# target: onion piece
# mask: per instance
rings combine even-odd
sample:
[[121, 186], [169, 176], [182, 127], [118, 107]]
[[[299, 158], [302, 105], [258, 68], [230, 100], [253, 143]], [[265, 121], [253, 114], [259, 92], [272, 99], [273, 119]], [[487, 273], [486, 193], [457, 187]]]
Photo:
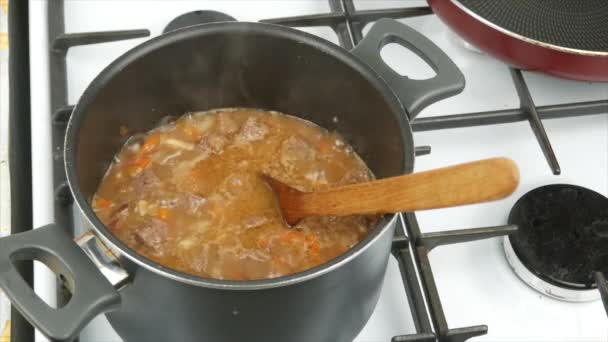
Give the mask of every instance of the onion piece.
[[163, 158], [160, 162], [161, 165], [163, 165], [167, 163], [169, 161], [180, 156], [183, 152], [181, 151], [177, 151]]
[[194, 144], [181, 140], [173, 138], [164, 138], [166, 139], [162, 139], [161, 144], [165, 145], [179, 149], [191, 151], [194, 150], [195, 146]]

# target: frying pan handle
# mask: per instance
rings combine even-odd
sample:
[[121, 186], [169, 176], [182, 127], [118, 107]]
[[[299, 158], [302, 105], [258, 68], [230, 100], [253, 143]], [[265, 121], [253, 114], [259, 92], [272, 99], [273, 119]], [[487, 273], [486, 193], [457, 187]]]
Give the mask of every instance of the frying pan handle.
[[[391, 19], [378, 20], [364, 38], [351, 52], [365, 62], [385, 80], [392, 89], [408, 112], [410, 119], [414, 118], [420, 111], [429, 105], [442, 99], [458, 94], [464, 89], [465, 81], [463, 74], [449, 57], [431, 41], [418, 32], [403, 24]], [[437, 74], [432, 78], [424, 80], [414, 80], [399, 74], [384, 62], [380, 54], [381, 48], [390, 43], [396, 43], [414, 52], [426, 62]]]
[[[48, 337], [57, 340], [72, 340], [90, 320], [99, 314], [117, 308], [120, 304], [120, 295], [100, 272], [98, 268], [76, 243], [66, 231], [59, 226], [51, 224], [31, 231], [13, 235], [0, 239], [0, 285], [13, 304], [26, 319]], [[56, 309], [52, 308], [40, 299], [16, 270], [14, 261], [35, 260], [42, 262], [59, 275], [60, 279], [64, 280], [72, 293], [71, 299], [65, 306]]]

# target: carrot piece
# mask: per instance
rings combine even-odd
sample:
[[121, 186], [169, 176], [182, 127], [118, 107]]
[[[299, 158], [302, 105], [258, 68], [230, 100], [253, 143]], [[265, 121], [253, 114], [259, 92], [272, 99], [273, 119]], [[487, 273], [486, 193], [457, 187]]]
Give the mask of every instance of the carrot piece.
[[320, 244], [317, 238], [314, 234], [311, 233], [306, 235], [306, 240], [308, 248], [308, 252], [315, 255], [319, 254], [320, 250]]
[[137, 159], [133, 161], [130, 165], [127, 166], [127, 170], [128, 174], [132, 177], [136, 176], [144, 169], [150, 164], [150, 160], [147, 158], [137, 158]]
[[143, 145], [142, 144], [141, 152], [143, 153], [147, 153], [152, 151], [155, 147], [159, 145], [160, 141], [160, 134], [156, 133], [151, 135], [146, 138]]
[[185, 123], [182, 127], [182, 131], [186, 134], [191, 137], [195, 135], [195, 132], [193, 128], [186, 124]]
[[302, 234], [295, 230], [289, 230], [289, 231], [281, 235], [281, 240], [287, 243], [292, 243], [297, 239], [301, 236], [300, 235]]
[[160, 219], [165, 220], [168, 218], [170, 211], [169, 209], [165, 208], [160, 208], [157, 210], [157, 214]]
[[189, 141], [190, 141], [196, 138], [200, 137], [200, 133], [198, 129], [193, 125], [187, 122], [191, 120], [179, 120], [176, 126], [178, 130], [184, 133], [187, 137], [184, 137]]
[[127, 172], [129, 176], [133, 177], [137, 175], [150, 164], [150, 159], [146, 157], [140, 156], [136, 158], [127, 165]]
[[269, 241], [265, 238], [259, 238], [257, 241], [258, 248], [259, 247], [264, 249], [268, 249], [269, 245]]
[[142, 156], [140, 156], [133, 161], [133, 164], [143, 169], [145, 169], [150, 163], [150, 159], [146, 157]]
[[100, 210], [105, 209], [107, 209], [113, 206], [113, 202], [110, 201], [100, 197], [96, 197], [96, 198], [93, 205], [94, 209]]
[[139, 168], [143, 169], [150, 165], [151, 160], [146, 156], [142, 154], [139, 154], [133, 159], [129, 162], [129, 166], [131, 166], [134, 168]]
[[334, 143], [332, 140], [326, 139], [320, 139], [315, 142], [314, 146], [320, 153], [325, 154], [332, 152]]
[[274, 257], [273, 260], [276, 266], [282, 267], [284, 268], [289, 267], [289, 265], [286, 260], [283, 256], [277, 256], [279, 257]]
[[131, 178], [139, 174], [142, 170], [142, 168], [136, 165], [128, 165], [127, 168], [127, 172]]

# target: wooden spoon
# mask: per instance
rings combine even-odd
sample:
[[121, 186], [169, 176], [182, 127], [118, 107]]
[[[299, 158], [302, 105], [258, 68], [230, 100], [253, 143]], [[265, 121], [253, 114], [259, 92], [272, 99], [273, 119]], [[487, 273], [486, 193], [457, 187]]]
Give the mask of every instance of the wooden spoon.
[[333, 188], [314, 192], [303, 192], [293, 188], [267, 175], [262, 175], [276, 194], [279, 206], [287, 223], [293, 225], [304, 217], [329, 215], [334, 216], [344, 216], [356, 214], [378, 214], [404, 212], [448, 207], [485, 202], [501, 199], [513, 193], [519, 182], [519, 172], [515, 162], [506, 158], [493, 158], [433, 170]]

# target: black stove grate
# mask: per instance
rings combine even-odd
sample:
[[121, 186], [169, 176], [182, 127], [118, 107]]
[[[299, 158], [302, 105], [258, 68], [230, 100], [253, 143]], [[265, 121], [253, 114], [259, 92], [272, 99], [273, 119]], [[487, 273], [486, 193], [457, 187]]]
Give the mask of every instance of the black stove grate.
[[291, 17], [262, 20], [261, 22], [273, 23], [293, 27], [329, 26], [337, 35], [340, 45], [347, 50], [351, 50], [363, 37], [362, 29], [368, 24], [381, 18], [386, 18], [399, 19], [423, 15], [433, 14], [432, 10], [428, 6], [418, 7], [369, 10], [357, 11], [352, 0], [329, 0], [331, 12], [326, 14], [319, 14]]
[[415, 342], [438, 341], [463, 342], [473, 337], [485, 335], [488, 329], [486, 325], [481, 325], [459, 328], [449, 328], [435, 282], [429, 258], [429, 254], [433, 248], [444, 245], [473, 241], [506, 235], [516, 231], [518, 226], [511, 225], [457, 230], [429, 233], [421, 233], [414, 213], [403, 213], [401, 227], [397, 227], [393, 240], [392, 251], [398, 262], [416, 331], [414, 334], [394, 336], [391, 342], [401, 342], [410, 341]]
[[[428, 255], [433, 248], [441, 245], [472, 241], [509, 234], [518, 228], [514, 226], [505, 226], [469, 229], [424, 234], [420, 232], [415, 214], [405, 213], [400, 221], [401, 229], [397, 229], [393, 242], [393, 255], [397, 257], [417, 334], [396, 336], [391, 341], [463, 341], [487, 333], [487, 327], [483, 325], [452, 329], [448, 326], [434, 279]], [[67, 82], [66, 55], [69, 48], [80, 45], [101, 43], [149, 36], [149, 30], [137, 30], [65, 34], [64, 21], [64, 0], [48, 1], [48, 11], [51, 107], [53, 162], [53, 181], [55, 192], [55, 223], [73, 230], [71, 206], [72, 199], [67, 185], [63, 164], [63, 141], [66, 125], [73, 108], [67, 101]], [[544, 129], [541, 120], [566, 117], [601, 114], [608, 108], [608, 100], [583, 102], [539, 107], [535, 106], [519, 70], [512, 70], [513, 81], [521, 100], [520, 108], [412, 119], [413, 131], [423, 131], [529, 121], [554, 174], [560, 174], [560, 168]], [[286, 18], [270, 19], [264, 21], [293, 27], [316, 26], [329, 26], [335, 31], [342, 46], [347, 49], [353, 48], [363, 37], [362, 29], [365, 25], [378, 19], [387, 17], [396, 19], [431, 14], [431, 9], [427, 7], [384, 9], [360, 11], [356, 10], [353, 0], [329, 0], [331, 13]], [[605, 305], [608, 309], [608, 291], [605, 282], [598, 281]], [[416, 147], [416, 156], [430, 153], [430, 146]], [[67, 298], [64, 291], [60, 291], [59, 300]], [[596, 279], [603, 279], [603, 275], [597, 274]]]
[[[9, 158], [11, 217], [11, 235], [32, 229], [33, 222], [32, 211], [32, 193], [31, 134], [30, 88], [29, 41], [29, 20], [28, 15], [29, 5], [28, 1], [10, 1], [9, 6], [8, 23], [9, 45], [9, 138], [8, 146]], [[11, 323], [10, 334], [12, 341], [34, 341], [34, 330], [16, 308], [11, 307]], [[29, 286], [33, 286], [33, 269], [32, 262], [25, 262], [15, 265], [18, 271]]]

